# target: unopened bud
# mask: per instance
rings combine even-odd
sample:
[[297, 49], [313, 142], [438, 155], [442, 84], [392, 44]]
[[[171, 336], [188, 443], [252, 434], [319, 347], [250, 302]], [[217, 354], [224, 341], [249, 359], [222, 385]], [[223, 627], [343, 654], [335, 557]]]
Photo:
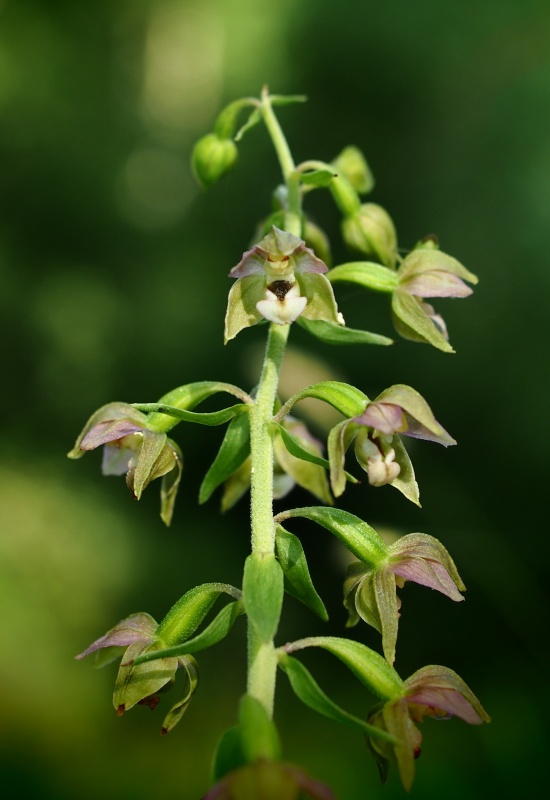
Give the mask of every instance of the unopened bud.
[[362, 204], [356, 213], [344, 219], [342, 223], [342, 232], [344, 240], [349, 247], [367, 255], [376, 257], [386, 266], [393, 267], [395, 263], [397, 247], [397, 240], [395, 228], [391, 218], [385, 209], [374, 203]]
[[191, 159], [193, 170], [200, 184], [205, 188], [209, 188], [225, 174], [232, 169], [236, 162], [238, 155], [237, 146], [232, 139], [219, 137], [216, 133], [210, 133], [198, 140], [194, 147]]

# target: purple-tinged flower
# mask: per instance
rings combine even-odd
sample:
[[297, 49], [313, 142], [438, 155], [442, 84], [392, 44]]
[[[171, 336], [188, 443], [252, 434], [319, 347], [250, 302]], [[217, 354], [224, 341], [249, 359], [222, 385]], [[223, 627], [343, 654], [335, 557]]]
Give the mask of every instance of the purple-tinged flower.
[[176, 443], [167, 437], [166, 433], [149, 430], [147, 426], [147, 416], [128, 404], [116, 402], [104, 406], [94, 413], [85, 426], [68, 456], [75, 459], [81, 457], [86, 452], [103, 445], [102, 474], [107, 475], [126, 475], [127, 486], [136, 498], [140, 499], [142, 492], [152, 480], [162, 477], [161, 494], [161, 517], [166, 525], [170, 524], [177, 492], [182, 472], [182, 455]]
[[415, 723], [420, 722], [426, 717], [445, 719], [455, 716], [470, 724], [477, 725], [491, 721], [480, 702], [466, 684], [453, 670], [440, 666], [429, 666], [419, 670], [404, 682], [404, 696], [378, 705], [373, 709], [369, 718], [369, 722], [394, 736], [398, 743], [394, 745], [379, 738], [372, 737], [368, 741], [369, 747], [375, 756], [382, 780], [387, 780], [390, 763], [396, 761], [404, 789], [410, 790], [414, 778], [415, 760], [420, 754], [422, 736]]
[[302, 797], [313, 798], [313, 800], [336, 800], [335, 796], [327, 786], [312, 778], [302, 769], [290, 764], [265, 759], [261, 759], [235, 770], [224, 776], [222, 780], [215, 784], [203, 798], [203, 800], [297, 800]]
[[444, 319], [437, 314], [429, 303], [424, 302], [426, 298], [465, 298], [472, 294], [472, 290], [464, 281], [475, 285], [478, 281], [477, 277], [463, 266], [460, 262], [437, 249], [437, 245], [429, 240], [410, 252], [402, 262], [397, 272], [398, 285], [392, 296], [392, 310], [394, 325], [399, 334], [408, 339], [429, 343], [446, 352], [454, 352], [448, 341], [448, 335]]
[[158, 624], [149, 614], [143, 612], [134, 614], [120, 622], [76, 657], [79, 660], [96, 652], [96, 665], [104, 666], [122, 655], [122, 660], [117, 676], [113, 698], [113, 704], [119, 716], [137, 704], [149, 706], [153, 711], [160, 701], [159, 693], [171, 687], [175, 681], [176, 673], [183, 674], [184, 680], [177, 700], [169, 710], [163, 722], [162, 733], [165, 734], [172, 730], [182, 717], [190, 702], [198, 682], [197, 665], [192, 656], [188, 655], [158, 659], [136, 665], [132, 663], [137, 657], [155, 650], [163, 649], [168, 645], [157, 636]]
[[292, 323], [300, 316], [312, 320], [323, 320], [342, 325], [343, 320], [337, 309], [332, 287], [323, 274], [329, 269], [301, 239], [274, 226], [270, 232], [250, 250], [244, 253], [242, 259], [229, 273], [230, 277], [237, 279], [229, 294], [225, 326], [225, 341], [232, 339], [244, 328], [259, 323], [263, 318], [280, 325]]
[[464, 599], [460, 592], [465, 591], [465, 587], [459, 575], [453, 560], [444, 546], [434, 537], [421, 533], [412, 533], [402, 537], [388, 547], [387, 556], [376, 565], [354, 562], [350, 565], [344, 585], [344, 604], [349, 612], [348, 627], [357, 624], [360, 618], [381, 633], [384, 656], [390, 665], [394, 663], [397, 637], [400, 602], [396, 590], [403, 587], [407, 580], [438, 591], [457, 602]]
[[373, 401], [368, 403], [363, 413], [338, 424], [329, 435], [329, 458], [331, 465], [331, 483], [334, 494], [338, 496], [344, 492], [346, 481], [344, 470], [346, 450], [355, 439], [355, 455], [360, 465], [368, 475], [369, 483], [374, 486], [390, 484], [419, 506], [419, 494], [412, 464], [398, 434], [439, 443], [445, 446], [453, 445], [457, 443], [437, 421], [427, 403], [421, 395], [409, 386], [397, 384], [384, 391]]

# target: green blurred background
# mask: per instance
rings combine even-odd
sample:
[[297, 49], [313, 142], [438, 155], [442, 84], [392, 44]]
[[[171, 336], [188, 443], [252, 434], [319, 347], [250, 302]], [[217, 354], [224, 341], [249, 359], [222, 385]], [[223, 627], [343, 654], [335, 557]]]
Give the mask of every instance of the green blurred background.
[[[185, 719], [168, 738], [158, 736], [163, 713], [139, 709], [118, 720], [109, 701], [115, 672], [74, 661], [72, 657], [124, 615], [144, 609], [159, 619], [176, 599], [195, 583], [213, 580], [239, 583], [248, 543], [246, 502], [220, 519], [216, 500], [198, 510], [197, 489], [221, 438], [220, 430], [177, 428], [187, 465], [172, 528], [165, 530], [158, 516], [158, 485], [150, 487], [138, 507], [119, 479], [101, 479], [98, 453], [74, 464], [64, 457], [91, 411], [110, 400], [151, 401], [178, 384], [205, 379], [229, 380], [251, 387], [265, 328], [248, 329], [224, 349], [221, 339], [229, 270], [240, 258], [280, 176], [265, 130], [257, 129], [243, 141], [238, 169], [206, 195], [196, 188], [187, 163], [193, 142], [209, 129], [221, 105], [268, 85], [275, 92], [308, 94], [309, 104], [282, 109], [279, 114], [296, 157], [330, 159], [348, 142], [365, 149], [378, 183], [372, 198], [391, 210], [403, 248], [436, 231], [443, 247], [481, 277], [474, 296], [465, 302], [435, 301], [448, 324], [456, 356], [400, 340], [393, 348], [324, 348], [299, 330], [291, 336], [297, 359], [307, 349], [327, 371], [374, 394], [394, 382], [412, 383], [461, 445], [448, 451], [428, 444], [412, 448], [424, 506], [419, 511], [391, 489], [351, 488], [344, 505], [373, 524], [403, 533], [419, 530], [439, 536], [452, 552], [468, 587], [467, 603], [457, 605], [417, 587], [406, 588], [396, 667], [405, 676], [429, 662], [454, 667], [481, 697], [494, 722], [482, 729], [427, 721], [413, 795], [427, 799], [517, 797], [544, 777], [549, 735], [542, 715], [548, 702], [546, 648], [548, 537], [540, 514], [546, 483], [548, 364], [547, 299], [550, 281], [546, 260], [550, 202], [550, 7], [547, 0], [339, 0], [88, 0], [0, 0], [0, 327], [2, 347], [2, 414], [0, 504], [0, 784], [11, 798], [144, 798], [167, 796], [196, 800], [205, 789], [211, 752], [221, 731], [231, 725], [244, 683], [245, 641], [242, 623], [226, 641], [200, 658], [201, 684]], [[335, 787], [342, 799], [402, 797], [395, 773], [383, 790], [361, 737], [299, 708], [281, 677], [277, 716], [288, 757]], [[296, 525], [302, 533], [313, 574], [332, 616], [325, 627], [289, 599], [281, 640], [343, 629], [341, 553], [323, 532]], [[392, 335], [386, 300], [346, 286], [337, 294], [348, 323]], [[328, 658], [318, 657], [312, 670], [338, 702], [361, 716], [372, 699]], [[335, 263], [349, 258], [338, 239], [338, 221], [327, 195], [312, 195], [311, 212], [333, 237]], [[363, 626], [354, 632], [361, 641], [378, 648], [378, 636]], [[291, 504], [308, 502], [296, 491]]]

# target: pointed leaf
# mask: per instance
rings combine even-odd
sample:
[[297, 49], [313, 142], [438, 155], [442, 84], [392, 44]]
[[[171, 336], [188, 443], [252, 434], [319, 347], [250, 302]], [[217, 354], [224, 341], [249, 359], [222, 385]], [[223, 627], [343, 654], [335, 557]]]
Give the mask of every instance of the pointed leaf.
[[142, 655], [135, 658], [133, 663], [137, 665], [161, 658], [178, 657], [196, 653], [209, 648], [223, 639], [229, 632], [238, 616], [244, 612], [242, 601], [237, 601], [228, 604], [223, 608], [206, 628], [194, 637], [189, 639], [178, 645]]
[[304, 186], [319, 187], [328, 187], [336, 174], [335, 170], [328, 168], [324, 168], [322, 169], [318, 169], [307, 172], [300, 173], [300, 181]]
[[[218, 393], [228, 393], [241, 400], [251, 400], [240, 388], [228, 383], [216, 381], [201, 381], [180, 386], [168, 392], [159, 399], [158, 403], [190, 411], [206, 399]], [[155, 432], [167, 432], [177, 424], [173, 416], [156, 413], [150, 413], [146, 418], [146, 424], [148, 429]], [[137, 405], [129, 406], [135, 409]]]
[[208, 583], [197, 586], [190, 590], [175, 603], [160, 623], [156, 634], [163, 644], [169, 646], [178, 644], [188, 639], [200, 625], [221, 593], [226, 593], [233, 597], [239, 597], [240, 592], [231, 585], [219, 583]]
[[331, 283], [342, 282], [350, 282], [372, 290], [387, 293], [393, 293], [398, 287], [399, 282], [395, 271], [389, 268], [373, 262], [350, 262], [338, 266], [334, 268], [327, 273], [327, 278]]
[[321, 647], [339, 658], [362, 683], [373, 693], [382, 699], [392, 700], [404, 696], [404, 683], [396, 672], [381, 655], [362, 644], [349, 639], [327, 636], [311, 637], [286, 645], [284, 649], [287, 653], [308, 647]]
[[215, 751], [212, 772], [212, 783], [216, 783], [228, 773], [233, 771], [246, 764], [246, 759], [243, 752], [240, 730], [238, 726], [234, 726], [223, 733], [219, 741]]
[[339, 538], [346, 547], [363, 562], [376, 567], [386, 561], [390, 551], [379, 535], [372, 527], [355, 515], [337, 508], [315, 506], [293, 509], [283, 512], [276, 517], [276, 521], [283, 521], [288, 518], [303, 517], [312, 520], [328, 530]]
[[287, 591], [302, 602], [324, 621], [328, 621], [328, 615], [323, 602], [313, 586], [303, 548], [299, 539], [278, 524], [276, 532], [276, 553], [288, 583]]
[[394, 743], [394, 738], [379, 728], [375, 727], [345, 711], [330, 699], [319, 686], [311, 674], [301, 662], [289, 656], [284, 656], [280, 661], [280, 666], [287, 675], [294, 693], [307, 706], [328, 719], [360, 731], [369, 735]]
[[276, 417], [277, 421], [283, 418], [299, 400], [309, 397], [318, 399], [331, 405], [348, 418], [359, 416], [365, 411], [369, 398], [363, 392], [348, 384], [337, 381], [324, 381], [310, 386], [293, 395], [284, 405]]
[[197, 412], [189, 411], [165, 404], [157, 403], [148, 403], [146, 404], [134, 404], [134, 407], [145, 412], [156, 412], [161, 414], [170, 416], [178, 420], [196, 423], [208, 426], [215, 426], [223, 424], [240, 414], [247, 412], [251, 406], [241, 403], [213, 412]]
[[199, 504], [205, 503], [210, 497], [215, 489], [224, 482], [243, 464], [250, 452], [250, 430], [248, 416], [243, 414], [231, 420], [228, 427], [219, 451], [213, 463], [209, 469], [201, 485], [199, 493]]
[[322, 320], [309, 320], [301, 316], [297, 320], [298, 324], [310, 333], [326, 343], [336, 345], [366, 344], [381, 345], [390, 345], [394, 343], [393, 340], [385, 336], [358, 329], [354, 329]]
[[233, 138], [235, 142], [240, 142], [245, 134], [250, 130], [257, 126], [261, 122], [262, 118], [260, 109], [255, 108], [249, 116], [247, 120], [237, 132]]
[[284, 575], [281, 566], [275, 558], [274, 554], [254, 552], [246, 559], [243, 580], [243, 599], [246, 613], [262, 642], [270, 641], [274, 636], [277, 630], [282, 607], [284, 588]]
[[239, 727], [243, 752], [247, 762], [253, 762], [259, 759], [278, 760], [281, 756], [281, 746], [277, 730], [264, 707], [257, 699], [247, 694], [242, 697], [239, 706]]
[[[275, 458], [277, 463], [284, 472], [298, 485], [315, 496], [321, 502], [331, 506], [333, 502], [324, 465], [310, 463], [310, 459], [303, 459], [292, 454], [288, 450], [282, 436], [276, 435], [273, 442]], [[312, 452], [315, 456], [315, 450], [320, 451], [320, 447], [309, 441], [302, 440], [304, 444], [303, 452]]]

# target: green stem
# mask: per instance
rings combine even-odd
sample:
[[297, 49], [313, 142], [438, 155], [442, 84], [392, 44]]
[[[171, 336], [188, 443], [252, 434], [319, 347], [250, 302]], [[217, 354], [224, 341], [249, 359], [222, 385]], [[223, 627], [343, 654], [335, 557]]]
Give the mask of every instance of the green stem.
[[285, 231], [300, 237], [302, 230], [300, 180], [287, 141], [272, 107], [267, 87], [263, 87], [261, 99], [262, 103], [261, 108], [263, 119], [277, 154], [283, 176], [288, 192], [288, 208], [285, 214]]
[[[251, 528], [252, 552], [273, 555], [275, 550], [275, 524], [273, 518], [273, 451], [271, 425], [281, 366], [290, 326], [271, 324], [266, 347], [266, 352], [255, 404], [250, 412], [251, 455]], [[273, 711], [277, 664], [273, 641], [262, 642], [249, 622], [248, 631], [248, 693], [260, 701], [271, 716]]]

